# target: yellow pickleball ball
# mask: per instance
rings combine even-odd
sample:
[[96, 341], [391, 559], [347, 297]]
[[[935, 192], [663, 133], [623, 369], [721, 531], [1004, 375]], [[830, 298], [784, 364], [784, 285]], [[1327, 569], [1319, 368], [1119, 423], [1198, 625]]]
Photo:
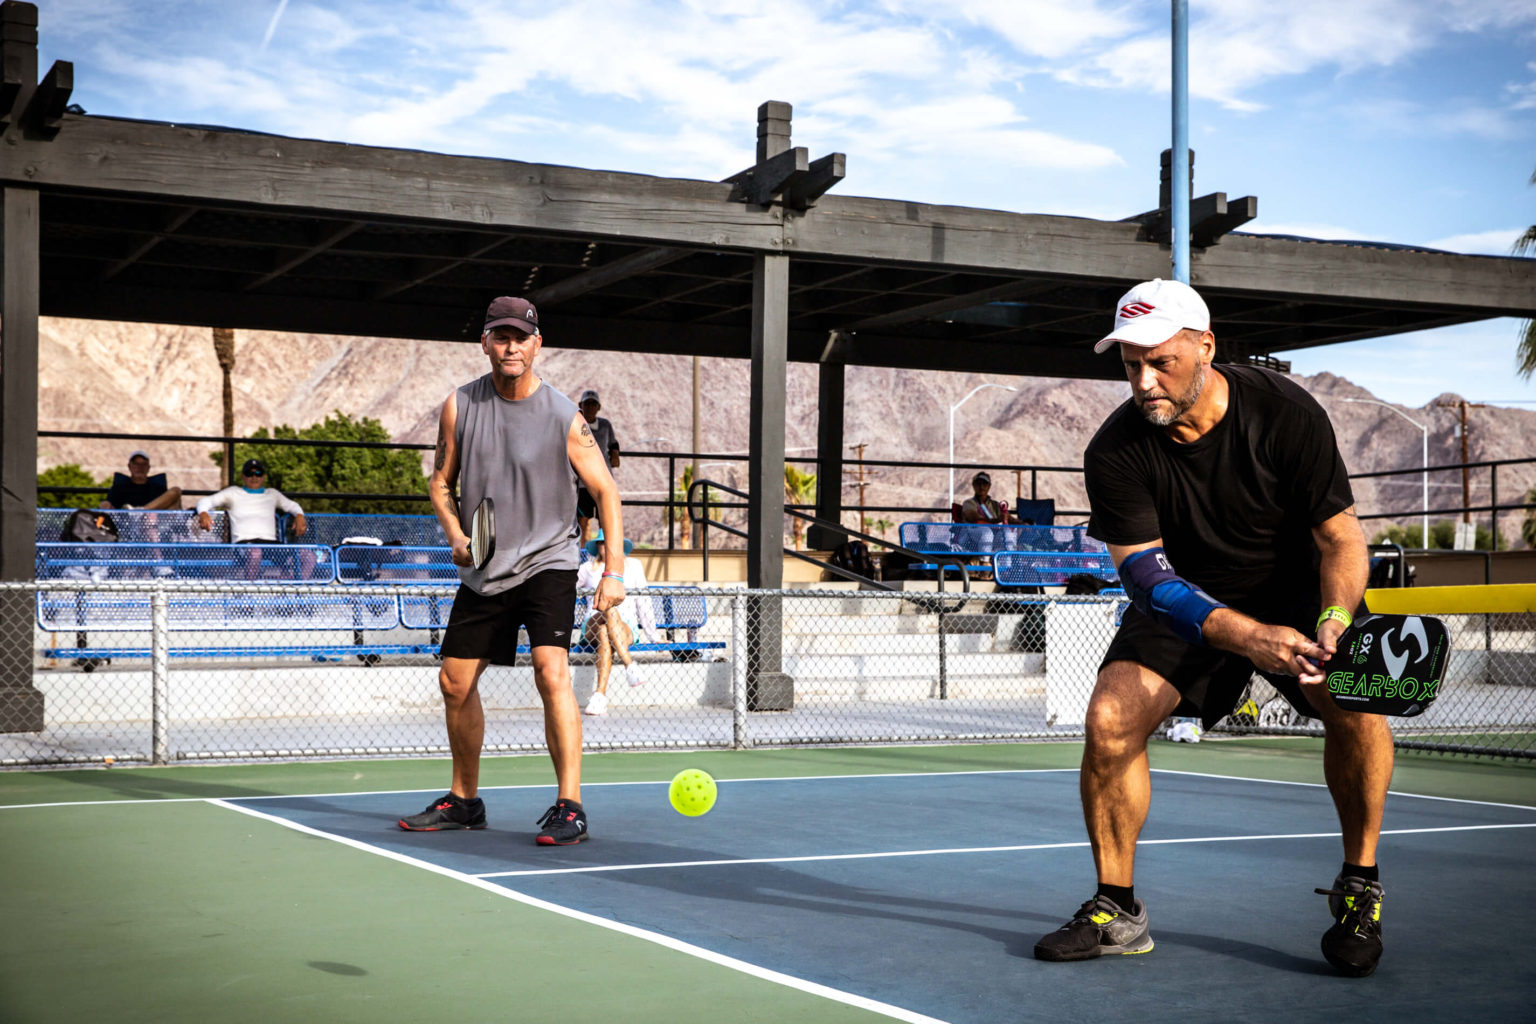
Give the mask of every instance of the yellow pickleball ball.
[[708, 812], [714, 805], [717, 795], [716, 781], [707, 772], [697, 769], [685, 769], [674, 776], [669, 787], [669, 799], [675, 810], [686, 816], [699, 816]]

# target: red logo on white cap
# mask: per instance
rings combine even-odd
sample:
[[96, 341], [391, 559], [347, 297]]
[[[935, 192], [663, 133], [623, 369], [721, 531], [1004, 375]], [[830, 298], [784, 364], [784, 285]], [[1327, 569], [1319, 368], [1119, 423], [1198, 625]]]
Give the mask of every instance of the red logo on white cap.
[[1119, 317], [1126, 319], [1133, 318], [1153, 312], [1155, 308], [1153, 305], [1143, 302], [1134, 302], [1122, 306], [1119, 311]]

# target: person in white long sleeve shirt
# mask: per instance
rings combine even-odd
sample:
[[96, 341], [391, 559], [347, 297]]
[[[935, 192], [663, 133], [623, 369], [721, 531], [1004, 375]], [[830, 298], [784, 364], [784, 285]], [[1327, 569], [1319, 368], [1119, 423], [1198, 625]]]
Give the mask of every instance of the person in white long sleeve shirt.
[[243, 486], [232, 486], [200, 499], [196, 504], [198, 526], [205, 531], [212, 528], [211, 511], [216, 508], [226, 508], [230, 525], [231, 539], [234, 543], [278, 542], [276, 514], [279, 510], [292, 516], [294, 537], [302, 537], [307, 528], [302, 508], [275, 488], [265, 487], [266, 469], [258, 459], [249, 459], [242, 466]]
[[[642, 597], [627, 601], [605, 613], [589, 610], [580, 630], [581, 637], [596, 648], [597, 684], [584, 710], [585, 715], [604, 715], [608, 708], [607, 687], [615, 656], [623, 664], [627, 682], [632, 687], [645, 683], [640, 666], [630, 653], [630, 646], [643, 630], [649, 642], [657, 642], [658, 634], [651, 599]], [[605, 568], [597, 556], [602, 544], [602, 532], [585, 546], [591, 557], [578, 568], [577, 589], [595, 589]], [[634, 544], [627, 538], [624, 543], [625, 558], [624, 581], [626, 591], [647, 587], [647, 582], [641, 562], [630, 554]]]

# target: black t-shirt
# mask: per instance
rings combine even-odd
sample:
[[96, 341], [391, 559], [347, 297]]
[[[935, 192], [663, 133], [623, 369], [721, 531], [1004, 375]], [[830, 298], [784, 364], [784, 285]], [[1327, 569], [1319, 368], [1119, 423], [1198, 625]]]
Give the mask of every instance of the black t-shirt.
[[143, 484], [135, 484], [129, 476], [121, 473], [116, 473], [105, 499], [115, 508], [121, 509], [129, 506], [142, 507], [164, 494], [168, 490], [165, 473], [149, 476]]
[[1320, 592], [1319, 555], [1310, 530], [1353, 504], [1348, 475], [1326, 413], [1311, 396], [1284, 376], [1255, 366], [1216, 365], [1230, 387], [1227, 413], [1210, 431], [1190, 444], [1181, 444], [1147, 421], [1130, 399], [1111, 414], [1093, 438], [1085, 454], [1085, 478], [1091, 509], [1088, 534], [1110, 544], [1134, 545], [1160, 538], [1174, 570], [1219, 600], [1266, 621], [1279, 621], [1302, 605], [1316, 605]]

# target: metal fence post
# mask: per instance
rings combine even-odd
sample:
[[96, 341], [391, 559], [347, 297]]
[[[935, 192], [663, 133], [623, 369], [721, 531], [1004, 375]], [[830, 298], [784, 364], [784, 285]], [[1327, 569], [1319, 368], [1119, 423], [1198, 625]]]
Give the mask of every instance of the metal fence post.
[[751, 738], [748, 734], [747, 713], [748, 646], [749, 642], [745, 598], [734, 595], [731, 599], [732, 640], [732, 689], [733, 749], [744, 749], [751, 746]]
[[152, 691], [152, 764], [163, 765], [168, 763], [168, 599], [165, 590], [157, 588], [152, 592], [151, 647]]

